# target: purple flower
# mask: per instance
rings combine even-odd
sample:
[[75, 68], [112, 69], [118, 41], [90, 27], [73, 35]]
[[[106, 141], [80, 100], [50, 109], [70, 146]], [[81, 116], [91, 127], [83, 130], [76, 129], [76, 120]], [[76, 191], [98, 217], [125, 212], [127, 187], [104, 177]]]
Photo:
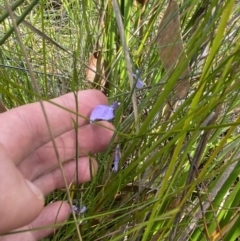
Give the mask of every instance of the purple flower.
[[82, 205], [79, 212], [79, 207], [76, 205], [72, 205], [72, 210], [69, 212], [74, 212], [76, 215], [81, 214], [85, 212], [86, 212], [87, 209], [86, 206], [83, 205], [83, 207]]
[[120, 157], [120, 147], [119, 143], [116, 147], [115, 152], [113, 164], [113, 171], [115, 174], [118, 170], [119, 163]]
[[109, 106], [107, 105], [99, 105], [95, 107], [91, 113], [90, 118], [90, 123], [94, 123], [92, 122], [100, 120], [104, 120], [108, 121], [113, 119], [114, 117], [114, 111], [117, 107], [118, 109], [119, 104], [118, 102], [114, 102], [113, 104]]
[[84, 204], [82, 207], [81, 205], [80, 214], [81, 214], [86, 212], [87, 208]]
[[70, 210], [71, 214], [73, 211], [76, 215], [77, 213], [78, 215], [79, 209], [76, 205], [72, 205], [72, 210]]
[[110, 105], [110, 109], [111, 107], [114, 111], [115, 110], [119, 107], [120, 104], [121, 103], [116, 101], [114, 102]]
[[133, 76], [136, 80], [137, 78], [136, 87], [138, 89], [144, 88], [142, 87], [146, 84], [139, 78], [138, 79], [136, 74], [133, 74]]

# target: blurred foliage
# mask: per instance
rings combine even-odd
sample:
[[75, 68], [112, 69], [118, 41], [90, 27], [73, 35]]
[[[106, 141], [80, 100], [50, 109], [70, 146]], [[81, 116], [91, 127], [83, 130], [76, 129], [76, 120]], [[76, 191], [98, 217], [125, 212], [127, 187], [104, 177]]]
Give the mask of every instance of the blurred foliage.
[[[121, 151], [121, 157], [117, 174], [111, 171], [116, 143], [112, 142], [107, 151], [98, 155], [99, 170], [91, 183], [74, 187], [73, 198], [87, 206], [87, 213], [77, 216], [77, 223], [71, 219], [52, 236], [48, 240], [80, 240], [76, 231], [76, 224], [80, 227], [82, 240], [134, 240], [138, 241], [175, 240], [181, 241], [190, 240], [238, 240], [240, 233], [239, 199], [240, 191], [239, 174], [240, 168], [239, 135], [240, 131], [239, 102], [240, 71], [239, 18], [240, 2], [231, 0], [205, 0], [135, 1], [131, 0], [111, 1], [102, 0], [96, 1], [55, 0], [27, 1], [17, 0], [10, 3], [22, 37], [40, 92], [34, 90], [22, 49], [18, 43], [12, 23], [3, 1], [0, 1], [0, 92], [3, 105], [10, 108], [32, 102], [39, 98], [47, 100], [72, 91], [96, 87], [107, 95], [110, 103], [117, 100], [121, 103], [116, 113], [114, 123]], [[134, 72], [146, 85], [141, 89], [130, 88], [136, 80], [131, 76]], [[64, 192], [56, 191], [55, 195], [49, 195], [47, 200], [51, 201], [52, 197], [67, 198]]]

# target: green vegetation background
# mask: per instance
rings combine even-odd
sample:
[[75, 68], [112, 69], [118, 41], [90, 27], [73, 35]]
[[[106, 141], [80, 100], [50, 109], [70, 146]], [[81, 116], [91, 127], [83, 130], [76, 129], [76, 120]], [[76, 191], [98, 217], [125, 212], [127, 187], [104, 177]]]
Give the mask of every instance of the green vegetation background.
[[[240, 233], [239, 201], [240, 191], [239, 173], [240, 169], [239, 127], [240, 121], [239, 112], [240, 60], [239, 29], [240, 5], [239, 1], [227, 0], [136, 1], [130, 0], [112, 1], [40, 0], [8, 1], [11, 6], [24, 46], [20, 46], [10, 17], [4, 1], [0, 1], [0, 86], [1, 102], [8, 109], [39, 100], [48, 100], [66, 93], [89, 88], [101, 89], [108, 97], [110, 103], [117, 101], [121, 103], [113, 122], [116, 127], [116, 133], [121, 150], [121, 157], [117, 174], [111, 171], [116, 143], [112, 142], [107, 151], [98, 155], [99, 170], [91, 183], [74, 186], [71, 190], [72, 197], [78, 204], [87, 206], [86, 213], [76, 216], [77, 220], [72, 218], [47, 240], [85, 240], [89, 241], [108, 240], [154, 241], [159, 240], [222, 240], [233, 241], [238, 240]], [[66, 193], [58, 190], [47, 197], [47, 201], [67, 199]], [[132, 73], [136, 73], [145, 84], [144, 88], [135, 90]], [[80, 227], [80, 237], [76, 231], [76, 226]], [[175, 46], [180, 46], [180, 52], [175, 50]]]

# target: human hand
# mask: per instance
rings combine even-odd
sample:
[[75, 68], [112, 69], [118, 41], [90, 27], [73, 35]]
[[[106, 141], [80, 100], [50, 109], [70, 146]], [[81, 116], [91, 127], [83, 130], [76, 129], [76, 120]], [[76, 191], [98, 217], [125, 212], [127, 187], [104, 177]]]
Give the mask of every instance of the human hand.
[[[0, 208], [0, 234], [2, 234], [20, 228], [25, 230], [48, 225], [64, 222], [68, 218], [71, 209], [67, 202], [55, 202], [44, 207], [44, 196], [56, 189], [64, 187], [64, 182], [50, 136], [40, 103], [35, 103], [16, 108], [0, 115]], [[75, 131], [73, 125], [73, 120], [76, 120], [75, 115], [59, 107], [48, 102], [44, 102], [44, 106], [49, 120], [52, 133], [54, 137], [59, 155], [59, 159], [63, 162], [63, 167], [66, 179], [68, 183], [72, 182], [75, 176], [76, 168], [75, 154], [76, 150], [75, 143]], [[101, 125], [89, 124], [89, 120], [79, 117], [78, 124], [78, 130], [79, 150], [80, 156], [78, 162], [78, 171], [79, 183], [83, 183], [89, 181], [91, 177], [90, 171], [88, 153], [94, 154], [102, 151], [106, 149], [113, 135], [114, 126], [107, 122], [101, 122]], [[78, 112], [83, 116], [89, 117], [91, 112], [96, 105], [103, 104], [107, 104], [107, 99], [102, 93], [96, 90], [78, 91]], [[41, 239], [53, 232], [53, 228], [49, 228], [33, 231], [31, 231], [4, 236], [0, 236], [0, 241], [20, 240], [29, 241], [33, 241]], [[71, 93], [52, 100], [57, 104], [75, 112], [76, 110], [74, 95]], [[98, 166], [96, 160], [91, 160], [93, 173], [96, 173]]]

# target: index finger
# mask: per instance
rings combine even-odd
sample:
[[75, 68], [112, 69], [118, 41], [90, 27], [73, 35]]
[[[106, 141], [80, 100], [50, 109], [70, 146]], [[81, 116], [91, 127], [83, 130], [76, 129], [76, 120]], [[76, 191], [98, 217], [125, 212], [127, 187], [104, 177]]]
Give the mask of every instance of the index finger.
[[[11, 159], [17, 164], [35, 150], [45, 144], [51, 141], [51, 137], [44, 116], [40, 103], [33, 103], [13, 109], [5, 113], [0, 115], [0, 141], [4, 146], [8, 152]], [[46, 101], [44, 101], [44, 106], [54, 138], [67, 132], [74, 128], [73, 120], [76, 120], [76, 115], [60, 107]], [[79, 91], [77, 95], [78, 99], [78, 113], [82, 116], [89, 118], [91, 111], [96, 105], [103, 104], [107, 104], [107, 99], [100, 91], [94, 90], [86, 90], [82, 91]], [[76, 106], [74, 94], [70, 93], [52, 100], [53, 102], [70, 110], [76, 112]], [[88, 123], [88, 120], [79, 116], [78, 121], [78, 126], [82, 126]]]

